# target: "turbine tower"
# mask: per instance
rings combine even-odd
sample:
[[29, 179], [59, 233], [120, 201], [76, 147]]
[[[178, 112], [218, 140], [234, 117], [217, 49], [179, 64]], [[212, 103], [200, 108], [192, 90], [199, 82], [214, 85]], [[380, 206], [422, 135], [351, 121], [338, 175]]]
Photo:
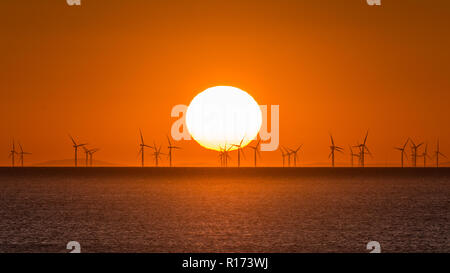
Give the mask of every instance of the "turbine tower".
[[140, 146], [139, 154], [141, 155], [141, 166], [144, 167], [144, 155], [145, 147], [152, 148], [154, 147], [145, 144], [142, 132], [143, 131], [139, 130], [140, 132], [140, 136], [141, 142], [139, 146]]
[[20, 156], [21, 166], [24, 167], [24, 155], [30, 155], [32, 154], [28, 152], [24, 152], [22, 145], [19, 143], [20, 150], [19, 154]]
[[77, 166], [78, 159], [77, 157], [78, 151], [78, 147], [81, 147], [87, 145], [86, 143], [82, 144], [77, 144], [77, 143], [71, 135], [69, 135], [69, 136], [72, 141], [75, 154], [74, 160], [75, 166], [76, 168]]
[[15, 143], [13, 138], [12, 149], [9, 153], [9, 157], [11, 158], [12, 162], [12, 167], [15, 167], [15, 155], [19, 153], [15, 150]]
[[341, 153], [343, 153], [343, 148], [335, 145], [333, 137], [331, 133], [330, 132], [331, 145], [330, 147], [331, 151], [329, 155], [329, 159], [331, 156], [332, 162], [332, 167], [335, 167], [335, 151], [337, 151]]
[[245, 137], [243, 138], [242, 139], [238, 145], [234, 144], [232, 144], [233, 147], [237, 147], [238, 157], [238, 167], [240, 167], [240, 159], [241, 151], [243, 156], [245, 159], [245, 157], [242, 145], [243, 141]]
[[403, 146], [399, 147], [395, 147], [395, 149], [400, 151], [401, 153], [401, 166], [403, 169], [404, 165], [404, 157], [406, 154], [406, 146], [409, 141], [409, 137], [406, 142], [405, 142]]
[[297, 157], [297, 153], [301, 148], [303, 145], [303, 144], [301, 145], [296, 149], [295, 150], [289, 149], [290, 150], [290, 154], [294, 155], [293, 156], [294, 162], [294, 167], [296, 167]]
[[412, 139], [410, 139], [411, 143], [411, 147], [412, 157], [413, 167], [417, 167], [417, 155], [418, 157], [417, 151], [420, 146], [423, 145], [423, 142], [417, 145], [414, 143]]
[[447, 156], [440, 152], [439, 138], [437, 141], [437, 148], [435, 152], [436, 160], [436, 166], [438, 169], [439, 165], [439, 156], [441, 156], [445, 158], [447, 158]]
[[260, 158], [261, 157], [260, 153], [258, 149], [260, 145], [260, 139], [256, 142], [258, 143], [254, 146], [248, 146], [253, 149], [254, 149], [254, 167], [258, 166], [257, 165], [257, 154]]
[[181, 147], [173, 146], [171, 142], [169, 137], [166, 135], [168, 142], [168, 150], [169, 162], [169, 166], [172, 167], [172, 149], [181, 149]]

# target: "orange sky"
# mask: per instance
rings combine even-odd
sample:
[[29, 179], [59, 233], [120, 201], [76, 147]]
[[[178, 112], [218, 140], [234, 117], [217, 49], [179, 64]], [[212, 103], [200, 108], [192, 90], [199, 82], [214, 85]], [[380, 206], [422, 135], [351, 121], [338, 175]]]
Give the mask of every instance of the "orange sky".
[[[328, 132], [332, 132], [338, 145], [356, 144], [370, 128], [368, 143], [375, 157], [367, 160], [368, 164], [398, 164], [399, 154], [392, 148], [411, 136], [418, 141], [428, 141], [433, 152], [436, 138], [441, 137], [441, 151], [450, 155], [450, 51], [450, 1], [382, 0], [382, 7], [369, 7], [364, 0], [341, 1], [309, 0], [279, 0], [275, 1], [253, 0], [140, 1], [82, 0], [82, 7], [69, 7], [64, 0], [41, 1], [5, 0], [0, 2], [0, 165], [9, 165], [8, 153], [13, 137], [20, 141], [27, 150], [33, 153], [26, 161], [31, 164], [52, 160], [73, 158], [73, 150], [66, 134], [70, 133], [100, 149], [97, 159], [123, 165], [138, 165], [138, 131], [141, 127], [147, 140], [163, 143], [174, 119], [170, 117], [171, 107], [177, 104], [187, 104], [198, 93], [214, 85], [232, 85], [247, 91], [261, 104], [280, 104], [280, 141], [285, 146], [305, 145], [299, 165], [328, 165], [329, 141]], [[178, 142], [185, 150], [176, 153], [175, 165], [218, 165], [216, 152], [204, 150], [196, 142]], [[280, 165], [281, 159], [278, 152], [263, 152], [262, 165]], [[349, 164], [349, 155], [337, 155], [337, 165]], [[249, 150], [246, 165], [251, 165]]]

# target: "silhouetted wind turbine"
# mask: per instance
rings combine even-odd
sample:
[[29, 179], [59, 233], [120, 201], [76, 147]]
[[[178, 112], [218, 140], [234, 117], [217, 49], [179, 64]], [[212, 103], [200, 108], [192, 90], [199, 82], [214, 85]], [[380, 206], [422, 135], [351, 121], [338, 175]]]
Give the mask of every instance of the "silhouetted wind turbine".
[[15, 155], [19, 153], [15, 150], [15, 142], [13, 138], [12, 149], [9, 154], [9, 158], [10, 156], [12, 160], [12, 167], [15, 167]]
[[156, 144], [154, 142], [153, 150], [154, 150], [153, 154], [155, 159], [155, 166], [158, 167], [159, 159], [162, 153], [161, 152], [161, 146], [157, 147], [156, 148]]
[[332, 167], [335, 167], [335, 151], [337, 151], [341, 153], [343, 153], [343, 148], [335, 145], [333, 137], [331, 133], [330, 132], [331, 145], [330, 147], [331, 151], [329, 155], [329, 159], [331, 156], [332, 162]]
[[435, 152], [436, 160], [436, 166], [438, 169], [439, 165], [439, 156], [444, 156], [442, 157], [447, 158], [447, 156], [440, 152], [439, 138], [437, 141], [437, 147]]
[[84, 146], [83, 145], [83, 149], [85, 153], [85, 166], [88, 167], [89, 163], [88, 165], [89, 161], [89, 150]]
[[404, 165], [404, 157], [406, 154], [406, 146], [409, 141], [409, 137], [406, 142], [405, 142], [403, 146], [399, 147], [395, 147], [395, 149], [400, 151], [401, 153], [401, 166], [403, 169]]
[[254, 167], [258, 166], [257, 165], [257, 154], [260, 158], [260, 153], [258, 149], [260, 145], [260, 139], [256, 142], [258, 143], [254, 146], [250, 146], [248, 147], [254, 149]]
[[82, 144], [77, 144], [73, 137], [70, 134], [69, 136], [71, 139], [72, 140], [75, 153], [75, 167], [77, 167], [77, 159], [78, 161], [77, 157], [78, 147], [81, 147], [87, 145], [86, 143]]
[[145, 144], [144, 139], [142, 133], [141, 129], [140, 131], [139, 129], [140, 134], [140, 138], [141, 140], [139, 153], [141, 156], [141, 164], [143, 168], [144, 166], [144, 155], [145, 147], [152, 148], [154, 147]]
[[229, 146], [228, 149], [226, 143], [225, 146], [223, 150], [224, 156], [224, 161], [225, 167], [228, 167], [228, 159], [232, 159], [231, 158], [229, 155], [229, 151], [231, 150], [232, 146]]
[[424, 167], [426, 167], [426, 159], [429, 158], [431, 159], [430, 155], [429, 157], [427, 150], [428, 152], [427, 146], [428, 148], [428, 144], [426, 142], [425, 147], [425, 148], [422, 154], [420, 155], [423, 157], [424, 161]]
[[300, 145], [296, 150], [288, 149], [290, 150], [290, 154], [294, 155], [293, 156], [294, 162], [294, 167], [296, 167], [297, 156], [297, 152], [300, 150], [303, 145], [304, 144]]
[[281, 146], [280, 149], [282, 156], [283, 167], [285, 167], [285, 157], [289, 155], [288, 154], [286, 151], [286, 154]]
[[239, 145], [233, 144], [232, 145], [233, 147], [237, 147], [238, 157], [238, 167], [240, 167], [240, 156], [242, 151], [242, 155], [245, 157], [242, 145], [243, 142], [245, 137], [240, 141]]
[[169, 146], [168, 147], [169, 165], [171, 168], [172, 166], [172, 149], [181, 149], [181, 147], [173, 146], [172, 145], [172, 144], [169, 137], [167, 136], [166, 135], [168, 142]]
[[220, 145], [219, 147], [220, 151], [219, 152], [219, 156], [218, 156], [220, 160], [220, 164], [222, 168], [224, 165], [224, 159], [225, 153], [224, 155], [223, 149]]
[[418, 157], [417, 151], [420, 146], [423, 145], [423, 142], [417, 145], [414, 143], [412, 139], [410, 139], [411, 143], [412, 159], [413, 163], [413, 167], [416, 167], [417, 165], [417, 155]]
[[351, 158], [351, 167], [354, 167], [354, 157], [359, 157], [359, 154], [353, 152], [353, 150], [350, 144], [349, 146], [348, 144]]
[[291, 150], [287, 149], [289, 148], [283, 147], [285, 151], [285, 156], [289, 157], [288, 158], [288, 167], [292, 166], [291, 165], [290, 162], [291, 164], [291, 156], [292, 152], [289, 151]]
[[90, 164], [91, 168], [93, 165], [93, 154], [99, 151], [101, 149], [94, 148], [96, 149], [93, 149], [89, 150]]
[[93, 154], [97, 152], [100, 149], [87, 149], [84, 145], [83, 147], [85, 154], [86, 167], [94, 165], [93, 164]]
[[367, 143], [368, 131], [367, 131], [364, 139], [363, 144], [359, 144], [359, 145], [353, 147], [358, 147], [360, 149], [360, 153], [359, 158], [360, 156], [360, 163], [361, 167], [365, 167], [365, 155], [366, 151], [369, 155], [372, 155], [366, 144]]
[[30, 155], [32, 154], [28, 152], [24, 152], [23, 149], [22, 145], [19, 142], [20, 151], [19, 156], [20, 154], [21, 165], [23, 168], [24, 164], [24, 155]]

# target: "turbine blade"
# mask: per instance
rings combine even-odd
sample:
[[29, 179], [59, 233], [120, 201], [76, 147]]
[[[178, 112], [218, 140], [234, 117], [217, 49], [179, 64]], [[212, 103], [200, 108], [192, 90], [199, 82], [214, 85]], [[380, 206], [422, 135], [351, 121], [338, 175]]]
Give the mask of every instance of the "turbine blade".
[[141, 129], [139, 129], [141, 141], [141, 144], [145, 144], [144, 143], [143, 135]]
[[257, 143], [256, 143], [255, 147], [258, 147], [260, 144], [261, 139], [258, 139]]
[[71, 140], [75, 146], [77, 145], [74, 139], [70, 134], [69, 136]]
[[403, 150], [404, 149], [409, 141], [409, 137], [404, 144], [403, 146]]
[[367, 130], [364, 140], [364, 144], [366, 144], [367, 139], [369, 131]]

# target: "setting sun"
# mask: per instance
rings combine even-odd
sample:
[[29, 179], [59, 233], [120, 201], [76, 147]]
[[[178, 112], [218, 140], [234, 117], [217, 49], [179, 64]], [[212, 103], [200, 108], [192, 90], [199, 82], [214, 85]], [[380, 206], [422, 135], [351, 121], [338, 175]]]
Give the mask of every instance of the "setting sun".
[[186, 123], [188, 131], [197, 142], [203, 147], [214, 150], [229, 149], [234, 151], [237, 147], [231, 145], [238, 145], [242, 142], [242, 148], [255, 139], [261, 127], [262, 121], [262, 115], [258, 103], [246, 92], [238, 88], [227, 86], [217, 86], [208, 89], [200, 93], [193, 99], [188, 108], [186, 115]]

